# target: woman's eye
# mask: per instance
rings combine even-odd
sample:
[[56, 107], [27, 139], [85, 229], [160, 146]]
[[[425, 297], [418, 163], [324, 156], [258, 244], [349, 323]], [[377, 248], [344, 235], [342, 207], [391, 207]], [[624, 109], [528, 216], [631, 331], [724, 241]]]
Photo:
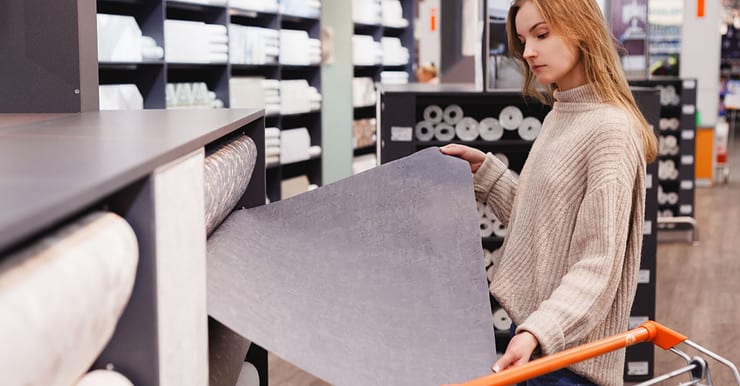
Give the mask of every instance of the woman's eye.
[[537, 36], [538, 39], [544, 39], [550, 34], [546, 32], [544, 33], [542, 33], [538, 35]]

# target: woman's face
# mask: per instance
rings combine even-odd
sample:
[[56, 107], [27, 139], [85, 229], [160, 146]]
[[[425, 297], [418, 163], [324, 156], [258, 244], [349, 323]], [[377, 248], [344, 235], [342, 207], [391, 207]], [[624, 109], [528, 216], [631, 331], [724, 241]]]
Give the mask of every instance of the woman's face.
[[579, 53], [576, 47], [562, 36], [554, 33], [543, 19], [533, 2], [527, 1], [519, 9], [516, 15], [515, 22], [517, 36], [524, 46], [523, 56], [539, 83], [543, 85], [556, 84], [560, 90], [565, 90], [585, 84], [586, 80], [583, 64]]

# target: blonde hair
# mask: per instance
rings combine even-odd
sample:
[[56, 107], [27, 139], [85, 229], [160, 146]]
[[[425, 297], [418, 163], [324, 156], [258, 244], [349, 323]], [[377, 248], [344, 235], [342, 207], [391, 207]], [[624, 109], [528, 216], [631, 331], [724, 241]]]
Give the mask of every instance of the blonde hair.
[[584, 65], [586, 78], [599, 97], [603, 100], [618, 105], [631, 113], [639, 125], [646, 159], [648, 163], [653, 162], [657, 155], [657, 139], [650, 126], [637, 106], [623, 71], [617, 51], [617, 42], [609, 30], [598, 6], [594, 0], [514, 0], [509, 10], [506, 28], [510, 55], [516, 59], [522, 67], [524, 78], [523, 93], [536, 98], [545, 103], [550, 103], [555, 85], [549, 85], [545, 94], [536, 88], [535, 77], [523, 56], [524, 46], [517, 37], [515, 19], [520, 7], [527, 2], [532, 2], [550, 28], [559, 35], [570, 41], [578, 50]]

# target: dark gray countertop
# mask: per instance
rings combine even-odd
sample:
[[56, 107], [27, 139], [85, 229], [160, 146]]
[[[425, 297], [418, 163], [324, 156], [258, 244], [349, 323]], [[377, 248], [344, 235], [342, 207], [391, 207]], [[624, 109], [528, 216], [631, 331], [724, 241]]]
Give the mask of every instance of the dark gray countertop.
[[[466, 94], [485, 93], [485, 92], [477, 88], [473, 84], [455, 83], [439, 84], [417, 83], [408, 83], [410, 84], [394, 85], [379, 85], [382, 93], [413, 93], [418, 94], [431, 93], [461, 93]], [[488, 93], [495, 93], [508, 92], [521, 93], [521, 89], [497, 89], [495, 90], [488, 91]]]
[[69, 114], [0, 114], [0, 252], [20, 241], [56, 223], [150, 173], [156, 168], [176, 159], [264, 116], [262, 109], [221, 109], [217, 110], [171, 110], [111, 111]]

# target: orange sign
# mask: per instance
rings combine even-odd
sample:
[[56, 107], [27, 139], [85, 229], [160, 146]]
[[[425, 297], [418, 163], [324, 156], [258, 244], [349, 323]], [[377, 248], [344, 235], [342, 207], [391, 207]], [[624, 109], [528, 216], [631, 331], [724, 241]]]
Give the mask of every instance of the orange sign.
[[705, 11], [705, 0], [697, 0], [697, 17], [702, 18], [704, 17]]
[[436, 31], [437, 18], [436, 17], [436, 8], [431, 8], [430, 19], [430, 31], [432, 32]]

